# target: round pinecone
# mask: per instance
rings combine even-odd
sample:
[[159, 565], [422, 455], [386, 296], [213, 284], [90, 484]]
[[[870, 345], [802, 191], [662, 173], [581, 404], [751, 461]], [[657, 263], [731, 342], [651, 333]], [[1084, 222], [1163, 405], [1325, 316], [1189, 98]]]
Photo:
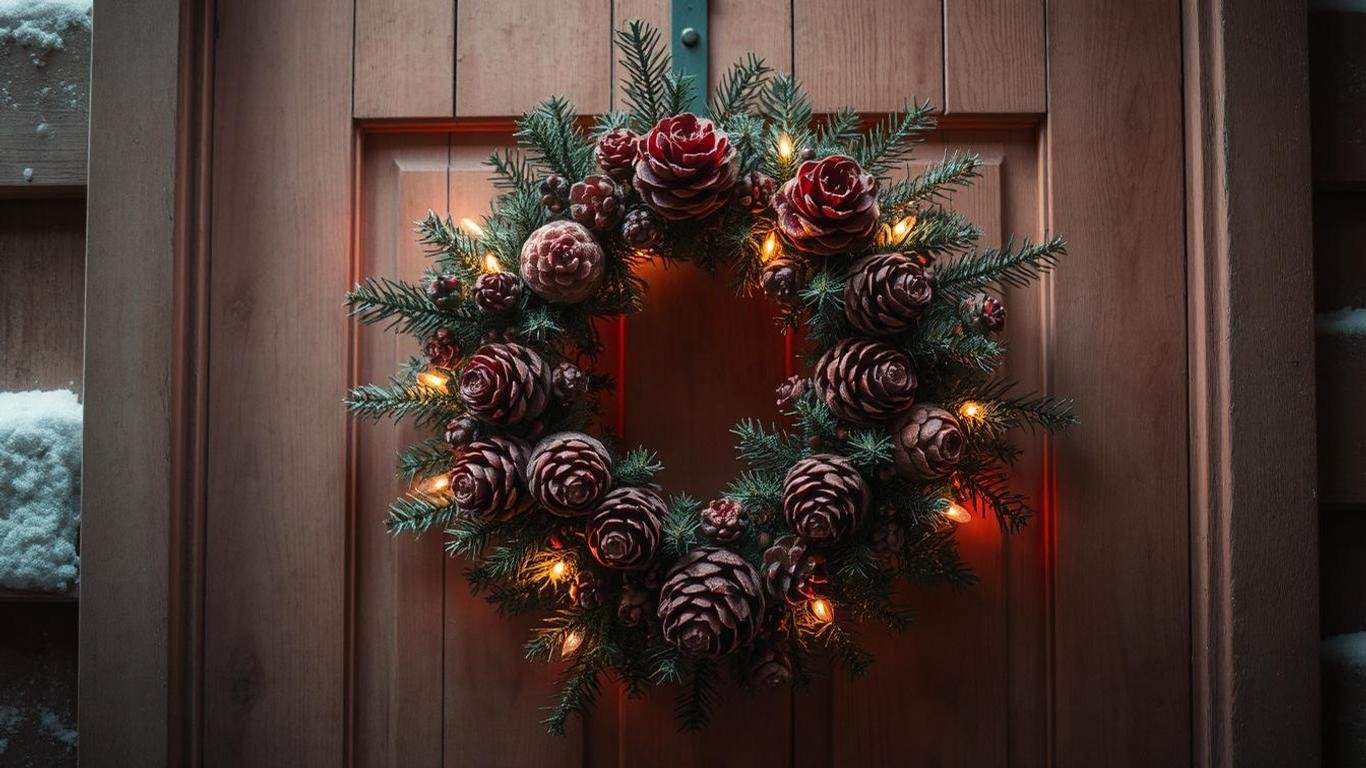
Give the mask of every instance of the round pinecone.
[[625, 194], [610, 177], [598, 175], [592, 175], [573, 185], [570, 192], [570, 214], [574, 220], [596, 232], [606, 231], [614, 227], [621, 221], [625, 211]]
[[602, 587], [595, 573], [586, 569], [581, 569], [576, 572], [573, 582], [569, 585], [569, 596], [576, 606], [587, 609], [595, 607], [603, 603], [604, 596]]
[[454, 366], [461, 352], [451, 330], [446, 328], [439, 328], [429, 338], [424, 346], [424, 355], [430, 364], [436, 367], [450, 369]]
[[821, 556], [809, 552], [806, 543], [798, 536], [790, 534], [778, 538], [763, 554], [761, 572], [767, 594], [776, 600], [784, 600], [794, 605], [813, 596], [817, 586], [827, 583], [824, 560]]
[[872, 544], [874, 551], [884, 559], [893, 560], [898, 559], [906, 540], [905, 530], [894, 520], [889, 519], [884, 521], [873, 531]]
[[568, 205], [569, 199], [570, 183], [561, 176], [553, 174], [548, 176], [540, 182], [541, 204], [552, 214], [561, 214]]
[[836, 418], [855, 424], [865, 425], [888, 420], [909, 408], [913, 402], [917, 384], [910, 357], [905, 352], [882, 342], [846, 339], [837, 343], [816, 361], [812, 380], [815, 391]]
[[629, 584], [623, 588], [618, 606], [617, 618], [623, 625], [633, 627], [642, 623], [646, 618], [649, 605], [649, 594], [644, 590]]
[[444, 432], [444, 439], [447, 444], [453, 447], [459, 447], [471, 442], [476, 437], [478, 421], [469, 416], [461, 416], [447, 421]]
[[924, 270], [915, 260], [898, 253], [886, 253], [864, 257], [852, 265], [843, 295], [847, 320], [854, 328], [868, 335], [886, 335], [902, 331], [922, 315], [930, 302], [933, 291]]
[[780, 228], [797, 249], [810, 254], [825, 256], [859, 250], [870, 241], [878, 226], [877, 180], [849, 157], [834, 154], [817, 161], [803, 162], [792, 179], [785, 183], [772, 200]]
[[600, 441], [586, 434], [575, 432], [561, 432], [542, 439], [532, 451], [526, 472], [528, 485], [532, 497], [552, 514], [568, 517], [584, 515], [592, 511], [611, 485], [610, 455]]
[[429, 298], [437, 308], [443, 311], [454, 311], [460, 302], [460, 296], [459, 292], [461, 285], [459, 278], [453, 275], [446, 275], [433, 278], [428, 284], [426, 291]]
[[570, 404], [587, 393], [589, 386], [588, 376], [577, 366], [568, 362], [561, 362], [552, 370], [552, 391], [556, 400], [563, 404]]
[[662, 118], [639, 142], [639, 158], [635, 164], [634, 186], [644, 202], [669, 221], [692, 220], [704, 218], [724, 205], [739, 173], [737, 154], [727, 135], [709, 120], [689, 113]]
[[677, 562], [662, 587], [657, 612], [661, 620], [664, 639], [694, 657], [716, 657], [724, 655], [753, 640], [764, 616], [764, 597], [757, 572], [743, 557], [725, 548], [705, 547], [691, 551]]
[[624, 183], [629, 182], [633, 175], [638, 153], [639, 136], [629, 129], [619, 128], [600, 135], [596, 143], [595, 158], [600, 168], [613, 179]]
[[983, 334], [995, 334], [1000, 332], [1004, 329], [1006, 320], [1006, 310], [1002, 301], [993, 296], [984, 293], [977, 295], [968, 301], [968, 311], [973, 321], [974, 326]]
[[757, 214], [763, 212], [768, 206], [776, 190], [776, 183], [772, 178], [758, 171], [754, 171], [740, 179], [736, 188], [736, 199], [739, 204], [751, 212]]
[[965, 438], [959, 423], [952, 413], [936, 405], [923, 403], [916, 405], [892, 425], [893, 458], [898, 474], [908, 478], [929, 480], [945, 476], [955, 468], [961, 459], [965, 444]]
[[530, 501], [523, 484], [522, 471], [527, 456], [525, 443], [514, 439], [496, 436], [470, 443], [461, 451], [450, 476], [450, 486], [457, 508], [477, 518], [486, 519], [507, 518], [526, 509]]
[[536, 418], [543, 412], [550, 398], [550, 369], [535, 351], [516, 343], [491, 343], [481, 347], [468, 359], [459, 381], [459, 396], [469, 414], [486, 423], [505, 426]]
[[779, 688], [789, 683], [792, 678], [791, 662], [788, 655], [770, 647], [756, 656], [750, 668], [749, 676], [751, 680], [769, 689]]
[[604, 273], [604, 253], [587, 229], [575, 222], [555, 221], [540, 227], [531, 234], [523, 245], [520, 257], [520, 269], [522, 277], [532, 291], [550, 303], [576, 303], [590, 296], [600, 286]]
[[702, 511], [700, 529], [703, 535], [713, 542], [719, 544], [727, 544], [738, 540], [746, 531], [749, 520], [748, 514], [737, 500], [725, 498], [711, 501]]
[[868, 489], [861, 475], [848, 459], [834, 454], [816, 454], [797, 461], [789, 470], [784, 480], [783, 505], [786, 520], [795, 532], [811, 543], [824, 544], [835, 542], [858, 527], [867, 509], [869, 497]]
[[587, 528], [586, 541], [592, 555], [603, 566], [616, 569], [638, 569], [647, 565], [654, 555], [660, 541], [662, 520], [667, 512], [667, 505], [657, 492], [645, 487], [621, 487], [610, 492], [601, 501]]
[[799, 293], [805, 281], [804, 269], [798, 261], [785, 258], [777, 258], [765, 265], [760, 275], [760, 283], [767, 295], [774, 300], [783, 303], [797, 303], [800, 299]]
[[785, 380], [775, 389], [776, 399], [776, 405], [781, 409], [789, 409], [793, 408], [805, 392], [810, 383], [808, 379], [793, 374]]
[[627, 213], [621, 228], [621, 233], [625, 242], [634, 249], [647, 251], [659, 244], [663, 237], [663, 229], [658, 214], [648, 208], [634, 208]]
[[494, 315], [504, 313], [515, 306], [523, 293], [523, 281], [519, 276], [509, 272], [500, 271], [481, 275], [474, 284], [473, 297], [476, 306], [487, 315]]

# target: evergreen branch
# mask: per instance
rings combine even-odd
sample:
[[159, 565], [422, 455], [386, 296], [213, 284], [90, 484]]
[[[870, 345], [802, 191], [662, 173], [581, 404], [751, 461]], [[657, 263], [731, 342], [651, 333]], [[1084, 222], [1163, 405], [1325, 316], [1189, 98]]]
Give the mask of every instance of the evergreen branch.
[[739, 438], [738, 447], [738, 455], [756, 469], [786, 468], [801, 458], [801, 449], [792, 438], [784, 433], [766, 430], [759, 421], [747, 419], [735, 425], [731, 431]]
[[453, 518], [445, 531], [447, 538], [445, 548], [448, 555], [453, 557], [459, 555], [474, 559], [481, 557], [501, 525], [499, 521], [478, 519], [470, 516], [461, 516]]
[[891, 439], [886, 433], [869, 430], [857, 430], [850, 435], [845, 451], [851, 462], [866, 472], [871, 472], [890, 463], [893, 456], [893, 444]]
[[410, 445], [399, 454], [398, 466], [399, 476], [408, 482], [420, 477], [430, 477], [448, 472], [452, 469], [455, 461], [455, 455], [448, 444], [440, 438], [431, 438]]
[[728, 485], [723, 495], [740, 503], [742, 507], [750, 510], [775, 509], [782, 505], [783, 474], [777, 471], [759, 472], [747, 469]]
[[530, 160], [514, 149], [506, 149], [493, 152], [485, 162], [492, 169], [495, 187], [502, 190], [509, 190], [522, 194], [535, 194], [538, 182], [533, 165]]
[[728, 125], [732, 117], [752, 111], [759, 100], [769, 75], [773, 71], [763, 60], [750, 52], [745, 59], [735, 62], [719, 81], [710, 101], [709, 110], [712, 119], [720, 125]]
[[933, 128], [936, 123], [929, 100], [917, 105], [912, 103], [899, 112], [893, 113], [869, 130], [855, 148], [854, 158], [865, 171], [879, 177], [884, 176], [887, 171], [909, 156], [915, 145], [919, 143], [921, 134]]
[[454, 518], [457, 509], [449, 497], [429, 494], [418, 491], [414, 491], [391, 502], [386, 523], [389, 532], [393, 534], [412, 532], [420, 535], [435, 526], [444, 526]]
[[553, 706], [546, 708], [551, 712], [542, 722], [546, 725], [548, 732], [553, 735], [564, 735], [569, 716], [577, 714], [581, 718], [585, 718], [594, 707], [600, 692], [599, 674], [604, 665], [597, 654], [583, 653], [576, 657], [566, 669], [560, 679], [560, 692], [557, 700]]
[[688, 111], [696, 93], [697, 89], [695, 77], [690, 74], [682, 74], [670, 72], [665, 78], [664, 101], [665, 116], [676, 115]]
[[1025, 496], [1008, 488], [1011, 478], [1007, 468], [998, 465], [981, 468], [976, 471], [960, 471], [957, 475], [961, 489], [972, 503], [984, 506], [993, 513], [1003, 533], [1018, 531], [1025, 525], [1033, 513]]
[[701, 520], [699, 513], [700, 503], [684, 493], [670, 497], [668, 505], [669, 509], [662, 524], [663, 547], [673, 553], [674, 558], [682, 557], [694, 548], [698, 540], [698, 530]]
[[356, 386], [344, 402], [351, 411], [363, 417], [378, 420], [385, 417], [400, 419], [413, 416], [419, 424], [444, 422], [458, 407], [452, 397], [439, 389], [417, 385], [402, 385], [387, 387], [370, 384]]
[[923, 254], [935, 256], [968, 248], [977, 242], [981, 235], [981, 230], [967, 218], [959, 213], [940, 209], [931, 209], [918, 217], [915, 225], [902, 244], [907, 248]]
[[690, 677], [679, 692], [675, 700], [675, 713], [684, 732], [697, 732], [709, 723], [718, 698], [717, 689], [717, 670], [710, 662], [697, 661], [693, 663]]
[[853, 143], [859, 139], [859, 115], [851, 109], [845, 107], [825, 117], [818, 128], [815, 135], [816, 150], [819, 155], [848, 154]]
[[388, 321], [387, 329], [424, 338], [452, 321], [452, 317], [435, 307], [424, 291], [408, 283], [381, 278], [370, 277], [356, 285], [346, 298], [347, 303], [351, 308], [351, 314], [367, 325]]
[[573, 106], [562, 97], [552, 97], [537, 105], [519, 120], [514, 135], [533, 162], [572, 181], [580, 180], [593, 172], [593, 148], [578, 125]]
[[974, 153], [955, 152], [939, 162], [931, 165], [920, 175], [885, 186], [879, 193], [879, 203], [884, 220], [897, 220], [912, 212], [915, 206], [928, 202], [942, 202], [956, 189], [971, 186], [973, 179], [979, 178], [980, 158]]
[[1009, 242], [1001, 249], [993, 248], [966, 254], [938, 269], [936, 289], [944, 294], [962, 299], [992, 286], [1023, 287], [1054, 266], [1059, 256], [1065, 254], [1065, 245], [1062, 239], [1056, 237], [1038, 244], [1024, 242], [1018, 250]]
[[797, 80], [791, 74], [783, 73], [772, 78], [760, 99], [761, 112], [773, 125], [776, 130], [788, 134], [799, 147], [802, 143], [800, 138], [809, 135], [809, 128], [812, 117], [812, 110], [809, 100]]
[[640, 133], [647, 131], [666, 115], [670, 61], [661, 44], [659, 30], [640, 20], [631, 20], [626, 27], [616, 32], [617, 46], [621, 52], [620, 63], [624, 71], [623, 94], [635, 128]]
[[652, 481], [655, 475], [664, 468], [654, 452], [642, 447], [631, 450], [613, 467], [614, 484], [620, 486], [635, 486], [644, 485]]
[[900, 574], [910, 582], [922, 584], [948, 584], [960, 586], [969, 586], [977, 582], [977, 578], [970, 570], [958, 550], [953, 525], [927, 529], [918, 539], [906, 541], [899, 557]]

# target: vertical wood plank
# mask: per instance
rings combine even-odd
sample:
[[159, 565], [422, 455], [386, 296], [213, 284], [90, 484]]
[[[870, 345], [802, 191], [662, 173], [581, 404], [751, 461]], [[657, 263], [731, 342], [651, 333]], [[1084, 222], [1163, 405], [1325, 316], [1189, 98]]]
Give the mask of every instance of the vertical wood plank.
[[0, 350], [4, 350], [4, 365], [0, 367], [0, 391], [39, 389], [71, 389], [81, 394], [84, 332], [85, 204], [82, 198], [9, 200], [0, 206]]
[[815, 112], [827, 112], [846, 106], [864, 112], [889, 112], [903, 108], [906, 99], [929, 100], [938, 107], [944, 103], [943, 80], [943, 22], [941, 0], [793, 0], [794, 72], [808, 91]]
[[205, 726], [203, 752], [206, 765], [271, 764], [338, 765], [343, 757], [346, 529], [346, 416], [340, 405], [347, 380], [347, 325], [337, 299], [347, 288], [350, 202], [352, 5], [317, 0], [284, 4], [259, 0], [218, 6], [214, 123], [209, 416], [204, 652]]
[[732, 64], [752, 52], [764, 59], [769, 66], [780, 72], [790, 72], [792, 68], [792, 0], [710, 0], [709, 34], [710, 42], [708, 70], [710, 74], [709, 93]]
[[438, 117], [453, 115], [455, 75], [455, 3], [451, 0], [355, 0], [355, 91], [354, 116], [358, 118]]
[[1046, 107], [1045, 80], [1044, 3], [1040, 0], [944, 0], [945, 52], [945, 111], [951, 113], [1043, 113]]

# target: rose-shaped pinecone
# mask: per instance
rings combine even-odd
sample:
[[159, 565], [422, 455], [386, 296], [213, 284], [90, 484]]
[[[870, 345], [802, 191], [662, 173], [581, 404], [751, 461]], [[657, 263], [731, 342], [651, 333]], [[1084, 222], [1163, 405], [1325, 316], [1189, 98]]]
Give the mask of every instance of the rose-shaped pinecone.
[[468, 360], [459, 380], [459, 396], [468, 413], [483, 422], [501, 426], [507, 426], [535, 418], [543, 412], [550, 398], [550, 368], [535, 351], [516, 343], [491, 343], [480, 347]]
[[617, 619], [624, 625], [634, 627], [642, 623], [647, 616], [650, 598], [648, 592], [638, 587], [628, 584], [623, 588], [618, 605]]
[[792, 375], [785, 380], [775, 389], [776, 405], [782, 409], [792, 409], [809, 386], [809, 380], [800, 376]]
[[965, 447], [965, 437], [958, 421], [952, 413], [936, 405], [924, 403], [916, 405], [892, 425], [893, 458], [898, 474], [911, 479], [935, 479], [947, 475], [959, 464]]
[[983, 334], [995, 334], [1004, 330], [1006, 319], [1006, 310], [1002, 301], [993, 296], [984, 293], [977, 295], [968, 301], [968, 310], [975, 327]]
[[818, 359], [813, 372], [812, 383], [817, 394], [836, 418], [855, 424], [866, 425], [891, 419], [910, 407], [914, 400], [917, 383], [910, 356], [886, 343], [846, 338], [839, 342]]
[[446, 328], [438, 328], [428, 339], [424, 347], [424, 355], [431, 365], [441, 368], [452, 368], [459, 357], [460, 349], [451, 330]]
[[709, 120], [690, 113], [682, 113], [659, 121], [640, 141], [640, 154], [635, 166], [634, 187], [645, 202], [668, 221], [700, 220], [723, 206], [738, 178], [739, 166], [736, 152], [727, 135]]
[[621, 229], [623, 240], [631, 247], [638, 250], [648, 250], [659, 244], [663, 237], [663, 226], [658, 215], [653, 210], [646, 208], [635, 208], [628, 212], [623, 222]]
[[824, 256], [859, 250], [868, 243], [877, 229], [879, 213], [876, 178], [864, 171], [852, 158], [836, 155], [816, 161], [803, 162], [792, 179], [785, 183], [772, 199], [779, 226], [796, 248], [807, 253]]
[[473, 299], [477, 307], [487, 315], [495, 315], [503, 313], [513, 308], [521, 297], [523, 289], [523, 281], [519, 276], [509, 272], [500, 271], [481, 275], [474, 284]]
[[799, 293], [805, 281], [805, 271], [801, 263], [793, 259], [777, 258], [765, 265], [760, 274], [760, 283], [767, 295], [774, 300], [783, 303], [797, 303], [800, 299]]
[[902, 331], [923, 314], [931, 300], [932, 288], [924, 270], [915, 260], [898, 253], [875, 254], [862, 258], [851, 267], [844, 293], [845, 310], [848, 321], [856, 330], [869, 335], [885, 335]]
[[555, 214], [563, 213], [569, 202], [570, 183], [561, 176], [552, 174], [540, 182], [541, 203], [550, 213]]
[[604, 596], [602, 587], [596, 574], [590, 570], [579, 569], [569, 587], [569, 598], [580, 608], [592, 608], [602, 604]]
[[776, 190], [776, 183], [772, 178], [758, 171], [754, 171], [740, 179], [736, 188], [736, 199], [739, 205], [753, 213], [761, 213], [767, 208]]
[[594, 558], [605, 567], [627, 570], [638, 569], [646, 566], [654, 555], [660, 541], [662, 520], [667, 511], [667, 505], [657, 492], [644, 487], [622, 487], [609, 492], [601, 501], [587, 528], [586, 542]]
[[748, 525], [749, 516], [737, 500], [723, 498], [711, 502], [701, 511], [700, 532], [714, 543], [725, 544], [735, 541], [743, 535]]
[[625, 211], [625, 194], [610, 177], [599, 175], [591, 175], [571, 187], [570, 196], [570, 214], [575, 221], [596, 232], [601, 232], [609, 230], [621, 222]]
[[770, 647], [756, 656], [750, 668], [749, 679], [764, 687], [771, 689], [779, 688], [789, 683], [792, 678], [791, 660], [785, 653]]
[[460, 301], [460, 296], [459, 292], [461, 285], [459, 278], [453, 275], [447, 275], [434, 278], [428, 283], [426, 291], [429, 298], [437, 308], [446, 311], [452, 311], [457, 307]]
[[866, 512], [869, 496], [867, 486], [858, 471], [848, 459], [834, 454], [816, 454], [799, 460], [791, 467], [784, 480], [783, 505], [785, 518], [794, 531], [809, 542], [823, 544], [835, 542], [857, 528]]
[[588, 376], [577, 366], [568, 362], [561, 362], [554, 369], [552, 373], [552, 389], [555, 399], [562, 404], [570, 404], [587, 393], [589, 386]]
[[776, 600], [783, 600], [795, 604], [814, 596], [817, 586], [827, 583], [823, 557], [808, 551], [806, 543], [798, 536], [789, 534], [778, 538], [763, 554], [761, 573], [767, 594]]
[[562, 432], [547, 437], [540, 441], [531, 453], [526, 472], [528, 486], [534, 500], [553, 514], [569, 517], [585, 515], [591, 512], [609, 489], [611, 482], [610, 455], [600, 441], [586, 434], [574, 432]]
[[548, 302], [566, 304], [582, 301], [596, 291], [602, 280], [604, 272], [604, 253], [587, 229], [575, 222], [555, 221], [540, 227], [531, 234], [523, 245], [520, 257], [520, 270], [523, 279], [532, 291]]
[[478, 424], [477, 420], [469, 416], [461, 416], [447, 421], [444, 432], [444, 439], [447, 444], [453, 447], [460, 447], [472, 441], [477, 434]]
[[705, 546], [690, 552], [678, 561], [662, 586], [657, 612], [661, 620], [664, 640], [695, 657], [720, 657], [751, 641], [763, 621], [765, 601], [757, 572], [743, 557], [727, 549]]
[[517, 440], [497, 436], [469, 443], [462, 449], [450, 474], [450, 487], [456, 507], [471, 516], [482, 519], [495, 519], [506, 518], [525, 510], [531, 502], [523, 483], [522, 470], [528, 453], [525, 444]]
[[600, 135], [596, 143], [595, 158], [600, 168], [612, 179], [625, 183], [631, 180], [638, 155], [639, 136], [627, 128], [619, 128]]

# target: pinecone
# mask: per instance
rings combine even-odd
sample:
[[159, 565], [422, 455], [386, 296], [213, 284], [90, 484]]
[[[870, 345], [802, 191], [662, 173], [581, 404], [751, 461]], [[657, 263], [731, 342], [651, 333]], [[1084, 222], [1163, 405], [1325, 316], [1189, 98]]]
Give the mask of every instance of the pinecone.
[[587, 393], [589, 386], [588, 376], [581, 369], [569, 362], [561, 362], [552, 370], [552, 390], [554, 398], [562, 404], [569, 404], [575, 401]]
[[505, 426], [536, 418], [543, 412], [550, 398], [550, 369], [536, 352], [517, 343], [491, 343], [480, 347], [468, 360], [459, 380], [459, 396], [469, 414], [486, 423]]
[[521, 276], [532, 291], [548, 302], [567, 304], [582, 301], [596, 291], [604, 276], [604, 253], [586, 228], [576, 222], [557, 221], [541, 226], [531, 234], [523, 245], [520, 258]]
[[669, 221], [694, 220], [704, 218], [724, 205], [739, 175], [739, 164], [736, 151], [726, 134], [709, 120], [689, 113], [662, 118], [639, 142], [639, 157], [635, 166], [634, 185], [644, 202]]
[[638, 155], [639, 136], [629, 129], [619, 128], [602, 134], [596, 142], [595, 157], [600, 168], [610, 177], [619, 182], [626, 183], [630, 181], [634, 173], [634, 168]]
[[893, 458], [898, 474], [906, 478], [930, 480], [942, 477], [950, 473], [961, 460], [965, 444], [965, 438], [959, 423], [952, 413], [936, 405], [923, 403], [914, 406], [893, 424], [890, 431], [893, 445]]
[[726, 498], [711, 501], [702, 511], [700, 529], [702, 534], [714, 543], [727, 544], [738, 540], [746, 531], [750, 517], [738, 501]]
[[808, 552], [807, 544], [798, 536], [790, 534], [778, 538], [763, 554], [761, 572], [765, 588], [769, 597], [795, 604], [813, 596], [818, 586], [827, 583], [824, 559], [819, 555]]
[[856, 251], [867, 245], [876, 231], [878, 223], [877, 182], [874, 176], [867, 173], [852, 159], [841, 155], [832, 155], [817, 161], [802, 162], [795, 176], [783, 185], [772, 200], [779, 227], [798, 250], [820, 256]]
[[867, 509], [869, 497], [868, 489], [861, 475], [848, 459], [832, 454], [816, 454], [797, 461], [789, 470], [784, 480], [783, 503], [785, 518], [794, 531], [808, 541], [817, 544], [827, 544], [837, 541], [858, 527]]
[[895, 561], [899, 558], [906, 539], [906, 532], [895, 520], [887, 519], [880, 524], [873, 530], [872, 545], [875, 553], [886, 560]]
[[769, 689], [776, 689], [788, 684], [792, 678], [791, 660], [785, 653], [770, 647], [758, 654], [751, 665], [749, 676], [750, 680]]
[[663, 624], [663, 638], [694, 657], [720, 657], [751, 641], [763, 621], [765, 601], [757, 572], [743, 557], [725, 548], [704, 547], [692, 551], [679, 560], [669, 574], [661, 590], [657, 613]]
[[794, 408], [797, 403], [810, 385], [810, 381], [800, 376], [794, 375], [789, 377], [776, 388], [776, 404], [780, 409], [787, 410]]
[[755, 214], [762, 213], [768, 206], [776, 190], [776, 183], [772, 178], [758, 171], [754, 171], [738, 180], [736, 191], [736, 201], [744, 208]]
[[450, 475], [450, 487], [457, 508], [474, 517], [482, 519], [505, 519], [527, 509], [530, 499], [523, 484], [522, 471], [527, 455], [526, 445], [518, 440], [495, 436], [469, 443], [461, 452]]
[[764, 266], [760, 274], [760, 283], [767, 295], [774, 300], [783, 303], [797, 303], [800, 299], [799, 293], [805, 281], [805, 271], [801, 263], [793, 259], [776, 258]]
[[436, 307], [443, 311], [453, 311], [458, 307], [460, 300], [460, 293], [461, 281], [455, 275], [447, 275], [434, 278], [428, 283], [426, 291], [429, 298]]
[[646, 619], [650, 599], [649, 592], [629, 584], [623, 588], [619, 602], [617, 615], [619, 620], [623, 625], [632, 627], [637, 626]]
[[575, 432], [561, 432], [542, 439], [532, 451], [527, 468], [527, 482], [532, 497], [550, 513], [567, 517], [585, 515], [591, 512], [611, 486], [610, 455], [600, 441], [586, 434]]
[[1006, 319], [1006, 310], [1002, 301], [988, 294], [982, 293], [967, 301], [967, 309], [976, 329], [983, 334], [996, 334], [1004, 330]]
[[512, 309], [517, 303], [523, 293], [523, 281], [519, 276], [509, 272], [501, 271], [481, 275], [474, 284], [473, 299], [477, 307], [486, 315], [497, 315]]
[[469, 416], [461, 416], [447, 421], [444, 432], [444, 441], [453, 448], [465, 445], [473, 440], [477, 433], [477, 421]]
[[540, 184], [541, 200], [542, 205], [552, 214], [561, 214], [569, 204], [570, 183], [561, 176], [553, 174], [546, 177]]
[[581, 569], [576, 572], [573, 582], [569, 585], [569, 596], [576, 606], [587, 609], [602, 605], [604, 596], [598, 577], [593, 571], [586, 569]]
[[667, 512], [667, 505], [657, 492], [645, 487], [621, 487], [610, 492], [602, 500], [588, 525], [586, 542], [594, 558], [605, 567], [628, 570], [638, 569], [647, 565], [654, 555], [660, 541], [662, 520]]
[[839, 342], [818, 359], [813, 372], [812, 383], [817, 394], [836, 418], [859, 425], [866, 425], [888, 420], [909, 408], [913, 402], [917, 384], [910, 357], [904, 352], [885, 343], [853, 339], [846, 339]]
[[604, 232], [616, 226], [621, 221], [625, 211], [625, 194], [610, 177], [599, 175], [591, 175], [571, 187], [570, 196], [570, 214], [574, 220], [596, 232]]
[[451, 330], [446, 328], [438, 328], [427, 341], [424, 347], [424, 354], [429, 363], [436, 367], [450, 369], [454, 366], [459, 357], [460, 349]]
[[863, 333], [874, 336], [891, 334], [903, 330], [922, 315], [930, 303], [932, 290], [923, 268], [915, 260], [897, 253], [886, 253], [864, 257], [851, 266], [844, 293], [845, 311], [849, 324]]
[[648, 208], [633, 208], [626, 215], [621, 228], [621, 232], [623, 239], [628, 245], [637, 250], [647, 251], [659, 244], [663, 237], [663, 226], [658, 215], [652, 210]]

